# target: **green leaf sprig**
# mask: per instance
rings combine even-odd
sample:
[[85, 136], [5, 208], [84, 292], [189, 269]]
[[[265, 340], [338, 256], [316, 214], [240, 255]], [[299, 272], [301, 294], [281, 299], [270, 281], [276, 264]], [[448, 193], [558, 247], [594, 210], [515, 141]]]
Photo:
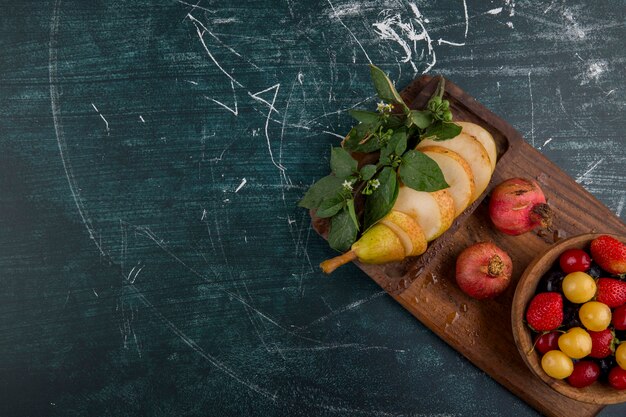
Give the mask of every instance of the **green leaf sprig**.
[[[380, 100], [376, 112], [363, 110], [350, 110], [350, 115], [359, 122], [350, 131], [340, 147], [331, 148], [330, 166], [332, 173], [313, 184], [299, 203], [301, 207], [316, 210], [316, 216], [330, 219], [329, 243], [332, 248], [344, 252], [356, 241], [359, 231], [365, 231], [389, 213], [395, 203], [401, 184], [419, 191], [434, 192], [448, 187], [440, 168], [435, 161], [414, 148], [420, 141], [426, 138], [439, 141], [453, 138], [461, 132], [461, 127], [453, 123], [448, 100], [444, 100], [445, 82], [442, 78], [435, 92], [423, 110], [410, 109], [395, 88], [392, 82], [380, 68], [370, 65], [371, 78]], [[351, 152], [378, 153], [378, 163], [359, 167]], [[355, 210], [355, 200], [360, 194], [365, 200], [362, 224]]]

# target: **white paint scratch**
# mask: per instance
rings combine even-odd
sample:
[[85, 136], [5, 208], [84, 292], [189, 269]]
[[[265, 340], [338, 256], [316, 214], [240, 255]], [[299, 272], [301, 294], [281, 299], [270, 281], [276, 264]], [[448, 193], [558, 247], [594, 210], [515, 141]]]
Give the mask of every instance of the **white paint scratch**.
[[497, 8], [495, 8], [488, 11], [485, 13], [492, 15], [496, 15], [500, 14], [503, 10], [503, 8], [501, 7]]
[[102, 114], [95, 105], [94, 103], [91, 103], [92, 106], [97, 113], [104, 122], [105, 124], [105, 128], [108, 135], [110, 131], [109, 128], [109, 124], [105, 117]]
[[233, 95], [234, 107], [233, 109], [222, 102], [221, 102], [213, 98], [208, 97], [204, 95], [204, 98], [213, 102], [219, 105], [235, 115], [236, 116], [238, 116], [238, 104], [233, 81], [231, 80], [230, 82]]
[[458, 43], [445, 40], [441, 38], [439, 38], [438, 41], [438, 45], [447, 44], [447, 45], [456, 46], [458, 47], [465, 46], [465, 43]]
[[257, 393], [273, 401], [276, 401], [276, 394], [272, 394], [263, 388], [249, 381], [244, 379], [238, 375], [230, 368], [208, 353], [169, 320], [134, 286], [129, 286], [135, 294], [142, 301], [145, 306], [149, 308], [156, 317], [186, 345], [218, 369], [252, 391]]
[[[276, 101], [277, 96], [280, 88], [280, 83], [261, 91], [254, 94], [247, 92], [253, 98], [268, 105], [269, 107], [265, 124], [265, 134], [267, 145], [268, 150], [272, 164], [282, 172], [286, 171], [285, 167], [275, 161], [271, 145], [269, 134], [269, 123], [271, 116], [272, 111], [278, 112], [274, 106]], [[271, 103], [257, 95], [273, 90], [274, 92]]]
[[528, 79], [529, 91], [531, 106], [531, 138], [533, 147], [535, 146], [534, 127], [534, 102], [532, 92], [531, 71], [529, 71], [528, 74]]
[[465, 21], [465, 27], [464, 38], [466, 39], [468, 34], [469, 26], [469, 22], [468, 9], [467, 5], [466, 0], [463, 0], [464, 15]]
[[337, 11], [334, 6], [330, 0], [326, 0], [332, 9], [334, 15], [342, 26], [349, 32], [351, 36], [354, 40], [357, 43], [364, 54], [367, 60], [371, 65], [373, 63], [372, 62], [364, 47], [352, 31], [343, 21], [337, 12]]
[[326, 133], [341, 139], [343, 140], [345, 137], [341, 135], [337, 134], [336, 133], [324, 130], [321, 132]]
[[197, 8], [198, 9], [211, 13], [215, 14], [217, 12], [216, 11], [203, 7], [199, 6], [200, 1], [196, 4], [195, 5], [181, 0], [176, 0], [178, 1], [178, 3], [190, 6], [192, 6], [192, 8], [190, 11], [190, 12]]
[[208, 31], [204, 25], [192, 15], [188, 14], [187, 16], [192, 22], [196, 28], [197, 33], [201, 43], [205, 51], [209, 57], [222, 73], [226, 75], [231, 81], [241, 87], [244, 87], [234, 77], [223, 68], [213, 55], [209, 49], [204, 39], [204, 33]]
[[139, 117], [139, 118], [142, 123], [145, 123], [145, 121], [143, 117], [142, 116], [141, 114]]
[[553, 139], [551, 136], [550, 138], [549, 138], [543, 143], [542, 148], [549, 144]]
[[305, 329], [323, 322], [331, 318], [343, 313], [353, 310], [358, 307], [370, 301], [380, 297], [387, 293], [384, 291], [379, 291], [367, 297], [353, 302], [339, 309], [335, 310], [328, 314], [324, 316], [320, 317], [306, 325], [301, 327], [301, 331]]
[[245, 185], [247, 183], [247, 179], [244, 177], [238, 187], [235, 189], [235, 193], [239, 192]]
[[625, 204], [626, 197], [626, 193], [622, 193], [622, 195], [618, 204], [616, 211], [616, 215], [620, 218]]
[[603, 157], [597, 161], [592, 164], [584, 173], [578, 176], [575, 180], [579, 185], [582, 181], [586, 179], [588, 175], [596, 169], [600, 163], [601, 163], [606, 159]]
[[94, 243], [102, 256], [106, 255], [99, 241], [96, 237], [95, 230], [90, 219], [86, 216], [82, 201], [79, 196], [71, 164], [69, 158], [66, 154], [66, 147], [65, 136], [60, 117], [60, 106], [59, 102], [60, 96], [58, 85], [58, 34], [60, 19], [59, 14], [60, 0], [56, 0], [54, 4], [50, 30], [49, 57], [49, 65], [48, 63], [49, 74], [51, 109], [57, 142], [64, 171], [74, 201], [80, 217], [88, 232], [90, 238]]

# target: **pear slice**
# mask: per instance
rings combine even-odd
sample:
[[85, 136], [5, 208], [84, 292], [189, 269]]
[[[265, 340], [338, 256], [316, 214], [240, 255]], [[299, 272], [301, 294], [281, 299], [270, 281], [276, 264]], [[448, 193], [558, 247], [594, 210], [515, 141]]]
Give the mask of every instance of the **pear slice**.
[[431, 139], [427, 139], [420, 142], [416, 148], [419, 150], [431, 146], [439, 146], [453, 151], [462, 157], [469, 165], [475, 181], [475, 187], [470, 201], [475, 201], [487, 187], [491, 178], [492, 170], [489, 156], [485, 149], [479, 141], [473, 137], [462, 133], [452, 139], [441, 141], [435, 141]]
[[443, 173], [445, 180], [450, 186], [448, 189], [454, 201], [455, 213], [455, 217], [462, 213], [470, 203], [475, 190], [475, 184], [471, 168], [465, 160], [458, 154], [448, 149], [438, 146], [429, 146], [418, 149], [422, 152], [435, 161], [439, 166]]
[[417, 256], [423, 254], [427, 248], [427, 240], [419, 224], [410, 216], [399, 211], [392, 210], [387, 216], [381, 220], [381, 223], [394, 231], [404, 246], [406, 256]]
[[352, 245], [351, 250], [361, 262], [371, 264], [380, 264], [402, 260], [405, 256], [405, 247], [397, 234], [387, 226], [379, 222], [368, 230], [359, 240]]
[[402, 186], [399, 191], [393, 210], [401, 212], [406, 214], [413, 218], [420, 226], [428, 242], [432, 241], [448, 229], [451, 225], [455, 216], [455, 212], [454, 201], [448, 189], [440, 190], [432, 193], [421, 191], [417, 191], [406, 186]]
[[427, 250], [427, 241], [418, 223], [408, 215], [392, 210], [388, 215], [364, 233], [358, 241], [352, 244], [351, 250], [334, 258], [326, 260], [320, 264], [321, 269], [328, 274], [340, 266], [357, 259], [363, 263], [374, 264], [380, 264], [402, 260], [406, 257], [420, 255]]
[[488, 153], [492, 169], [492, 171], [495, 170], [497, 159], [497, 148], [496, 143], [493, 137], [487, 130], [480, 126], [476, 124], [469, 122], [459, 122], [455, 121], [456, 124], [462, 127], [462, 133], [466, 134], [473, 137], [480, 142]]

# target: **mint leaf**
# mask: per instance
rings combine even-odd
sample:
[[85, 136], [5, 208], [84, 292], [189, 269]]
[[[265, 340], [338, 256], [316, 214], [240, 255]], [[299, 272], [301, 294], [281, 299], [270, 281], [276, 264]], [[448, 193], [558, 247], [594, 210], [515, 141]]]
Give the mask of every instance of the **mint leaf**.
[[407, 122], [409, 126], [415, 126], [421, 129], [426, 129], [431, 125], [432, 121], [432, 115], [430, 111], [411, 110], [407, 117]]
[[323, 200], [315, 214], [318, 217], [322, 218], [326, 218], [331, 217], [338, 213], [345, 205], [345, 199], [341, 192], [340, 194], [333, 195]]
[[371, 179], [376, 172], [377, 168], [375, 165], [368, 164], [368, 165], [363, 166], [360, 171], [361, 177], [363, 180], [367, 180]]
[[352, 117], [361, 123], [372, 124], [377, 123], [379, 120], [380, 114], [376, 112], [367, 111], [361, 110], [355, 110], [353, 109], [348, 112]]
[[454, 123], [453, 122], [437, 121], [428, 127], [425, 132], [421, 135], [421, 139], [432, 139], [438, 141], [446, 140], [453, 138], [457, 136], [461, 133], [462, 128]]
[[385, 167], [377, 177], [380, 183], [379, 187], [373, 191], [371, 195], [367, 197], [365, 204], [364, 224], [367, 229], [387, 214], [393, 206], [397, 197], [399, 189], [399, 185], [397, 181], [395, 170], [390, 167]]
[[407, 133], [406, 129], [400, 129], [393, 133], [391, 138], [385, 147], [381, 150], [380, 159], [382, 162], [383, 160], [387, 161], [390, 155], [394, 155], [401, 156], [407, 148]]
[[331, 169], [335, 176], [340, 179], [344, 179], [353, 174], [357, 169], [358, 162], [353, 159], [349, 152], [344, 149], [340, 147], [331, 148], [331, 154], [330, 163]]
[[329, 245], [334, 249], [341, 252], [344, 252], [349, 249], [351, 245], [355, 242], [357, 235], [357, 228], [350, 215], [348, 207], [344, 207], [344, 209], [332, 217], [328, 239]]
[[355, 226], [358, 232], [359, 229], [359, 225], [358, 220], [356, 215], [354, 199], [351, 199], [347, 200], [346, 205], [349, 214], [354, 223]]
[[382, 70], [374, 65], [370, 64], [371, 78], [378, 95], [381, 100], [400, 104], [405, 112], [408, 112], [409, 110], [391, 81]]
[[330, 195], [338, 194], [342, 189], [342, 180], [332, 175], [325, 176], [312, 185], [298, 204], [301, 207], [309, 209], [317, 209], [320, 205], [323, 199], [324, 199]]
[[378, 129], [380, 125], [378, 123], [370, 125], [361, 123], [353, 127], [348, 134], [344, 143], [344, 148], [349, 151], [363, 152], [366, 153], [373, 152], [381, 148], [381, 144], [377, 139], [374, 134]]
[[402, 161], [398, 171], [402, 182], [407, 186], [418, 191], [434, 192], [449, 187], [445, 180], [443, 173], [436, 162], [423, 153], [415, 150], [410, 150], [402, 157]]

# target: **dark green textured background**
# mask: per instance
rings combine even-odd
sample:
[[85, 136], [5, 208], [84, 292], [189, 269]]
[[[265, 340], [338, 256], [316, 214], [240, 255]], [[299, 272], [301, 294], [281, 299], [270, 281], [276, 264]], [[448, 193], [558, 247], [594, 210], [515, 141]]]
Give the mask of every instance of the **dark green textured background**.
[[[434, 336], [352, 265], [327, 278], [315, 266], [334, 253], [310, 229], [308, 214], [295, 206], [309, 184], [327, 172], [328, 150], [351, 125], [345, 110], [358, 104], [374, 106], [367, 68], [368, 60], [381, 65], [402, 88], [437, 59], [429, 73], [442, 73], [520, 130], [528, 140], [624, 219], [625, 190], [624, 85], [626, 7], [623, 1], [468, 1], [296, 0], [86, 1], [1, 1], [0, 10], [0, 414], [41, 416], [131, 415], [462, 416], [537, 415], [534, 411]], [[392, 27], [407, 46], [380, 36], [374, 23], [394, 21]], [[626, 407], [611, 406], [601, 416], [624, 416]], [[412, 24], [417, 35], [414, 44], [398, 24]]]

